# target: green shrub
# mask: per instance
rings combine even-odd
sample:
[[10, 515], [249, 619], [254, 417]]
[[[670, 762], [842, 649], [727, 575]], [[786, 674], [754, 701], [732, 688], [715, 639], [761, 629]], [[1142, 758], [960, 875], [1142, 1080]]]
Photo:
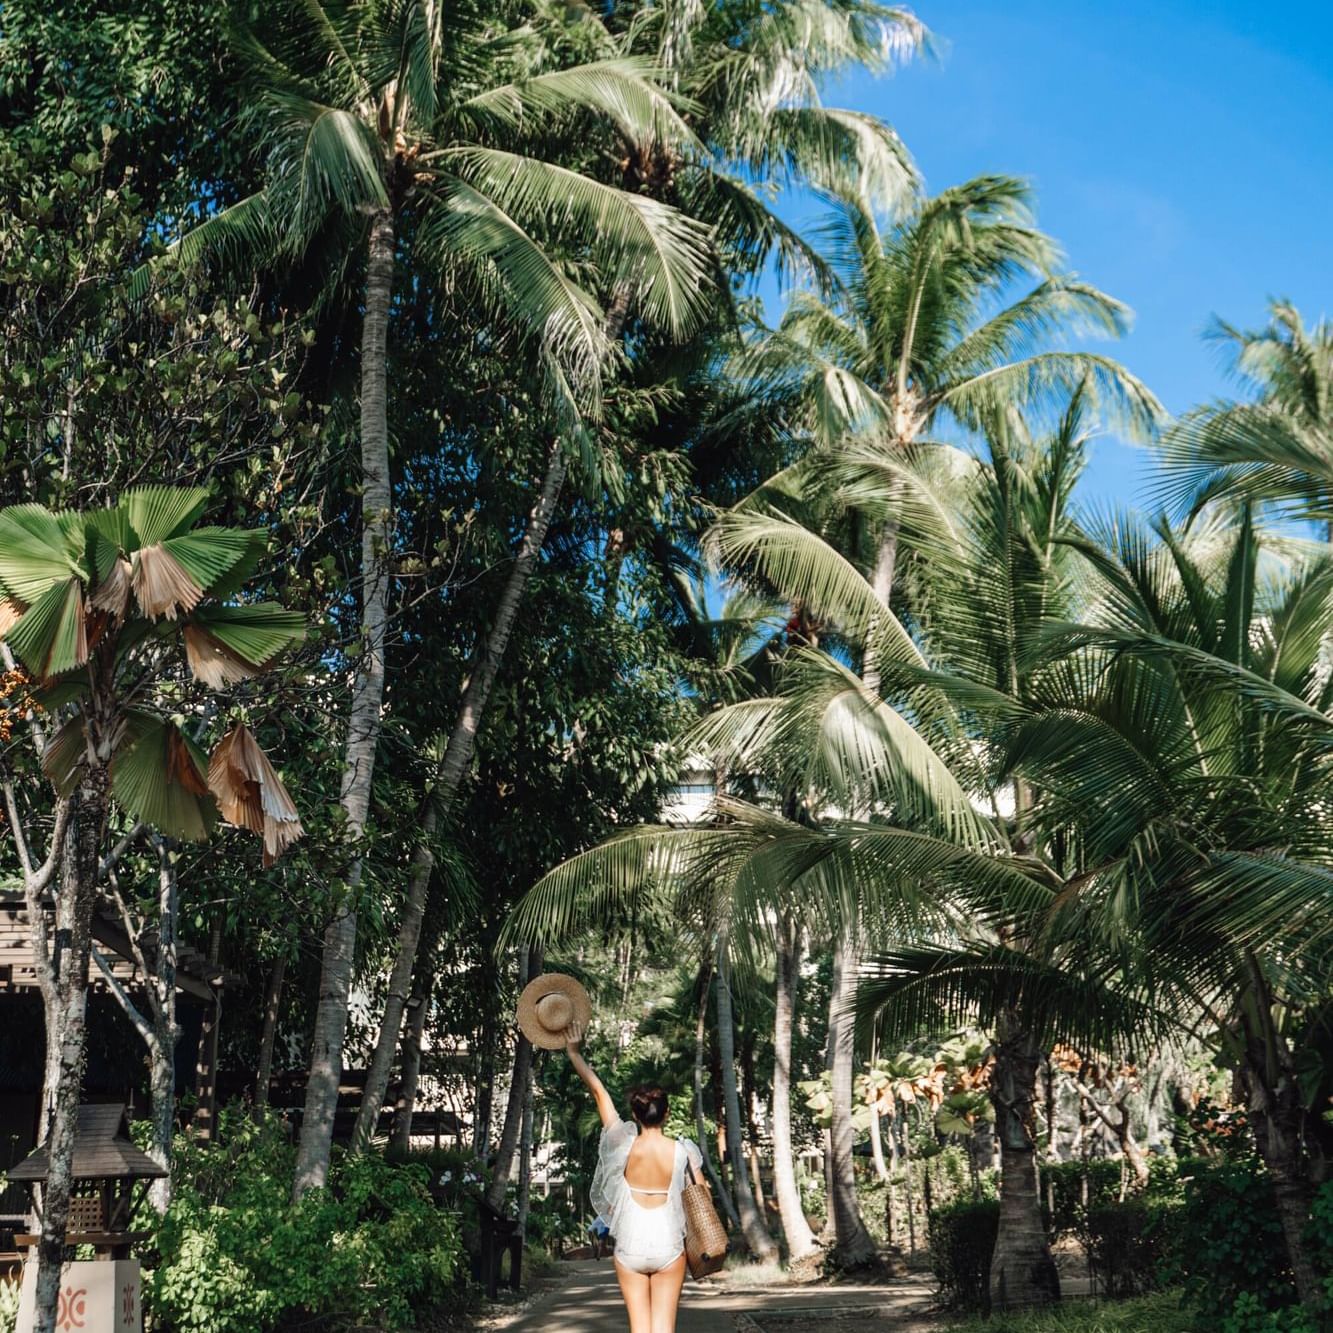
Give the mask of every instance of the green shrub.
[[157, 1226], [154, 1262], [145, 1284], [146, 1305], [162, 1333], [258, 1333], [297, 1323], [329, 1329], [345, 1322], [378, 1329], [406, 1328], [416, 1311], [443, 1299], [457, 1271], [461, 1245], [453, 1218], [435, 1207], [427, 1189], [428, 1173], [421, 1165], [389, 1163], [374, 1155], [336, 1160], [327, 1189], [313, 1191], [294, 1204], [289, 1195], [295, 1153], [274, 1122], [255, 1125], [229, 1116], [219, 1144], [197, 1145], [184, 1138], [178, 1140], [175, 1194], [168, 1213]]
[[1114, 1299], [1145, 1295], [1162, 1286], [1164, 1270], [1169, 1270], [1177, 1254], [1179, 1206], [1142, 1197], [1089, 1207], [1078, 1225], [1077, 1234], [1084, 1249], [1099, 1292]]
[[1230, 1312], [1222, 1320], [1221, 1333], [1319, 1333], [1319, 1327], [1310, 1316], [1298, 1306], [1288, 1306], [1278, 1309], [1267, 1308], [1260, 1297], [1246, 1291], [1238, 1297]]
[[1257, 1309], [1271, 1311], [1293, 1303], [1293, 1290], [1282, 1232], [1268, 1178], [1253, 1160], [1198, 1166], [1184, 1182], [1181, 1227], [1189, 1243], [1180, 1245], [1176, 1260], [1179, 1276], [1190, 1298], [1203, 1315], [1218, 1321], [1230, 1314], [1242, 1295]]
[[1170, 1292], [1108, 1305], [1085, 1302], [1071, 1302], [1045, 1311], [979, 1320], [948, 1326], [942, 1333], [1200, 1333], [1193, 1313], [1183, 1307], [1178, 1293]]
[[931, 1266], [944, 1302], [952, 1308], [985, 1312], [989, 1307], [989, 1283], [991, 1262], [999, 1224], [999, 1203], [991, 1200], [976, 1201], [959, 1201], [936, 1210], [931, 1218], [929, 1230], [929, 1249]]
[[18, 1280], [0, 1279], [0, 1333], [14, 1333], [19, 1307], [20, 1284]]
[[1096, 1159], [1085, 1162], [1079, 1161], [1043, 1163], [1040, 1169], [1040, 1185], [1044, 1222], [1049, 1235], [1053, 1238], [1074, 1233], [1080, 1225], [1084, 1206], [1083, 1197], [1085, 1178], [1088, 1207], [1107, 1205], [1118, 1201], [1121, 1187], [1121, 1170], [1119, 1162], [1108, 1159]]

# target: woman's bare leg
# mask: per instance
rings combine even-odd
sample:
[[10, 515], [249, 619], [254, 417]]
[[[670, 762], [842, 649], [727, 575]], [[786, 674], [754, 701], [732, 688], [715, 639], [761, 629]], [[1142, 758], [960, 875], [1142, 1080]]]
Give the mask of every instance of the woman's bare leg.
[[677, 1310], [686, 1270], [686, 1259], [683, 1253], [674, 1263], [652, 1275], [649, 1281], [651, 1296], [651, 1318], [650, 1333], [675, 1333]]
[[652, 1321], [652, 1300], [649, 1276], [626, 1268], [616, 1259], [615, 1268], [625, 1304], [628, 1312], [630, 1333], [653, 1333], [656, 1326]]

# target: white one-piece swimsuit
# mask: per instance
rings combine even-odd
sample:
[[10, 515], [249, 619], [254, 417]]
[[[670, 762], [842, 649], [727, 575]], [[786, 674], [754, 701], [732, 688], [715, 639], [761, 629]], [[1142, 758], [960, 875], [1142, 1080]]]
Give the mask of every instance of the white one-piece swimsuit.
[[[664, 1190], [645, 1190], [630, 1186], [623, 1173], [638, 1130], [636, 1125], [623, 1121], [604, 1128], [599, 1148], [599, 1161], [591, 1192], [592, 1203], [609, 1226], [615, 1239], [615, 1258], [625, 1269], [650, 1275], [670, 1266], [683, 1254], [685, 1223], [681, 1200], [687, 1164], [699, 1171], [702, 1157], [695, 1143], [677, 1138], [670, 1186]], [[648, 1199], [665, 1197], [665, 1203], [641, 1203], [638, 1196]]]

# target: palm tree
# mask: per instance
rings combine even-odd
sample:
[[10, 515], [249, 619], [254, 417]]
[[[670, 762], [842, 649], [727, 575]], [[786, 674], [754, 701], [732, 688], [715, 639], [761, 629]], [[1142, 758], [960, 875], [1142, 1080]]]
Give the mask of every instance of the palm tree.
[[[48, 725], [36, 724], [42, 768], [56, 793], [50, 854], [40, 867], [33, 861], [12, 774], [2, 780], [6, 812], [21, 866], [37, 976], [46, 1018], [46, 1081], [50, 1172], [45, 1186], [36, 1295], [38, 1329], [54, 1330], [71, 1185], [73, 1142], [85, 1057], [85, 1006], [93, 919], [107, 828], [113, 805], [131, 819], [174, 837], [203, 841], [220, 815], [263, 836], [266, 862], [273, 860], [302, 832], [296, 808], [249, 730], [238, 722], [207, 757], [179, 721], [190, 677], [218, 691], [257, 675], [304, 634], [303, 618], [272, 604], [233, 601], [264, 549], [263, 533], [195, 526], [209, 498], [204, 490], [146, 487], [126, 492], [115, 506], [80, 513], [27, 504], [0, 509], [0, 625], [6, 654], [26, 668], [30, 698]], [[44, 895], [53, 884], [56, 957], [49, 946]], [[173, 645], [183, 646], [188, 677], [168, 656]]]
[[[660, 69], [681, 104], [681, 119], [693, 135], [624, 135], [621, 182], [629, 195], [646, 203], [674, 204], [707, 226], [727, 270], [755, 275], [775, 252], [784, 268], [825, 272], [823, 263], [807, 243], [778, 217], [753, 182], [811, 184], [827, 189], [861, 188], [881, 206], [895, 206], [915, 183], [914, 169], [898, 137], [876, 118], [821, 105], [817, 85], [820, 75], [857, 64], [877, 70], [926, 47], [929, 34], [909, 12], [856, 1], [834, 7], [810, 0], [790, 0], [755, 11], [737, 5], [707, 9], [688, 0], [672, 6], [625, 7], [623, 41], [587, 25], [609, 61], [623, 59], [626, 49]], [[432, 837], [449, 814], [471, 760], [473, 746], [520, 598], [559, 497], [565, 466], [562, 453], [554, 450], [491, 630], [481, 650], [422, 818], [381, 1026], [353, 1139], [354, 1147], [368, 1144], [377, 1115], [375, 1099], [387, 1085], [416, 956], [433, 860]], [[629, 284], [613, 280], [608, 320], [614, 338], [628, 314]], [[708, 294], [716, 318], [726, 325], [734, 320], [727, 283], [718, 282]], [[682, 323], [658, 321], [671, 335], [679, 335]], [[651, 286], [652, 273], [638, 275]]]
[[[923, 201], [887, 233], [881, 231], [869, 201], [855, 194], [837, 203], [826, 224], [825, 243], [839, 287], [833, 304], [807, 293], [795, 293], [775, 332], [760, 338], [739, 358], [736, 369], [763, 399], [803, 422], [814, 444], [833, 450], [855, 437], [877, 440], [887, 450], [905, 450], [950, 425], [976, 431], [1010, 410], [1032, 413], [1062, 404], [1079, 385], [1087, 383], [1134, 428], [1152, 427], [1162, 412], [1153, 394], [1118, 363], [1100, 354], [1051, 347], [1077, 333], [1119, 336], [1129, 324], [1126, 306], [1058, 269], [1059, 247], [1032, 224], [1030, 190], [1012, 177], [982, 176]], [[1014, 288], [1026, 279], [1036, 282], [1013, 299]]]
[[[921, 771], [915, 780], [926, 791], [947, 781], [961, 785], [990, 817], [929, 831], [1005, 856], [1033, 859], [1033, 873], [1049, 885], [1059, 881], [1029, 826], [1031, 795], [1003, 768], [1010, 729], [1042, 687], [1041, 635], [1051, 617], [1077, 615], [1088, 575], [1066, 542], [1078, 535], [1068, 508], [1091, 424], [1088, 394], [1078, 391], [1050, 441], [1033, 443], [1016, 419], [993, 430], [985, 463], [940, 446], [918, 447], [894, 459], [868, 447], [849, 450], [831, 469], [835, 485], [824, 505], [830, 537], [845, 540], [848, 530], [839, 512], [851, 505], [893, 515], [895, 558], [911, 557], [912, 584], [908, 604], [914, 634], [908, 635], [870, 578], [809, 524], [755, 502], [722, 518], [716, 542], [724, 558], [744, 565], [839, 630], [844, 642], [863, 645], [861, 692], [884, 708], [883, 696], [898, 698], [943, 762], [941, 773]], [[1020, 1119], [1001, 1116], [1002, 1184], [1012, 1225], [1002, 1231], [993, 1268], [993, 1292], [999, 1305], [1049, 1299], [1057, 1289], [1037, 1277], [1053, 1274], [1031, 1171], [1032, 1143]], [[903, 803], [878, 774], [912, 774], [897, 731], [863, 734], [837, 787], [844, 809], [868, 811], [908, 827], [920, 807]], [[795, 752], [816, 745], [838, 718], [823, 714], [831, 701], [831, 668], [791, 680], [791, 691], [760, 727], [750, 721], [750, 743], [772, 744]], [[1030, 1105], [1036, 1091], [1032, 1039], [1021, 1011], [988, 1016], [1006, 1053], [1014, 1105]], [[862, 886], [867, 902], [903, 893], [883, 881]], [[900, 938], [919, 938], [925, 923], [907, 917], [899, 926]], [[844, 1005], [850, 1010], [857, 986], [854, 973]], [[877, 573], [884, 567], [871, 547]]]
[[[752, 385], [765, 410], [783, 412], [802, 425], [817, 452], [783, 481], [783, 489], [808, 498], [833, 454], [836, 467], [868, 471], [880, 518], [865, 508], [852, 556], [869, 568], [870, 592], [887, 608], [893, 593], [906, 490], [917, 483], [903, 467], [906, 456], [926, 445], [926, 433], [948, 424], [970, 431], [1009, 412], [1040, 410], [1081, 384], [1093, 387], [1137, 429], [1149, 428], [1161, 411], [1151, 393], [1118, 364], [1097, 354], [1049, 349], [1050, 341], [1082, 329], [1117, 335], [1127, 324], [1127, 309], [1094, 288], [1054, 271], [1058, 253], [1054, 243], [1032, 225], [1027, 187], [1008, 177], [981, 177], [926, 201], [884, 236], [866, 199], [845, 197], [830, 219], [827, 235], [842, 298], [834, 304], [804, 292], [794, 296], [775, 333], [760, 337], [737, 361], [736, 374]], [[833, 1141], [843, 1143], [844, 1196], [851, 1196], [851, 1044], [836, 1014], [850, 1012], [857, 969], [854, 921], [837, 943], [837, 974], [846, 991], [831, 998], [831, 1047], [836, 1056]], [[878, 648], [867, 642], [862, 663], [869, 688], [879, 691]], [[1038, 278], [1037, 286], [1003, 305], [1017, 279]], [[759, 502], [790, 510], [790, 500], [766, 491]]]
[[1098, 952], [1076, 932], [1064, 938], [1048, 930], [1049, 902], [1016, 930], [1013, 912], [1004, 912], [988, 925], [974, 918], [966, 937], [950, 945], [916, 946], [875, 955], [866, 962], [857, 998], [858, 1012], [875, 1021], [884, 1040], [907, 1041], [928, 1034], [951, 1034], [979, 1020], [991, 1031], [988, 1093], [993, 1107], [1001, 1157], [1000, 1220], [991, 1267], [990, 1308], [1000, 1310], [1058, 1301], [1061, 1287], [1040, 1210], [1034, 1111], [1037, 1067], [1051, 1047], [1065, 1042], [1083, 1049], [1109, 1049], [1118, 1041], [1150, 1033], [1168, 1022], [1124, 972], [1114, 951]]
[[1166, 472], [1161, 484], [1165, 499], [1193, 515], [1212, 502], [1225, 499], [1275, 504], [1293, 517], [1321, 522], [1333, 542], [1333, 328], [1324, 319], [1307, 329], [1297, 308], [1284, 302], [1272, 304], [1268, 326], [1259, 330], [1241, 330], [1219, 320], [1209, 335], [1220, 346], [1235, 377], [1255, 394], [1254, 402], [1218, 402], [1189, 411], [1165, 436], [1162, 457]]
[[[340, 274], [364, 255], [361, 396], [362, 543], [360, 628], [354, 656], [341, 797], [350, 849], [343, 899], [328, 921], [295, 1181], [298, 1194], [326, 1179], [356, 941], [356, 897], [384, 695], [394, 537], [386, 368], [394, 273], [407, 231], [417, 266], [471, 283], [481, 306], [528, 337], [568, 424], [593, 402], [611, 343], [598, 296], [572, 276], [560, 248], [574, 239], [606, 287], [624, 286], [645, 318], [678, 334], [689, 325], [707, 279], [703, 230], [655, 200], [625, 194], [542, 153], [547, 137], [593, 126], [634, 147], [690, 137], [664, 95], [646, 78], [643, 63], [615, 58], [540, 73], [540, 44], [530, 29], [498, 30], [480, 5], [429, 0], [291, 0], [266, 14], [264, 32], [245, 31], [237, 44], [255, 89], [248, 121], [267, 157], [265, 188], [212, 218], [181, 241], [184, 256], [236, 244], [297, 256], [318, 248], [329, 270]], [[527, 564], [521, 555], [444, 761], [439, 786], [456, 788], [521, 596]], [[566, 444], [556, 431], [526, 545], [539, 547], [564, 476]], [[395, 977], [390, 996], [388, 1050], [396, 1041], [409, 981]], [[403, 915], [414, 958], [421, 914], [410, 907]]]
[[1304, 1236], [1315, 1181], [1326, 1175], [1333, 1139], [1315, 1103], [1321, 1093], [1297, 1073], [1309, 1060], [1303, 1047], [1327, 1020], [1331, 965], [1319, 924], [1326, 918], [1331, 866], [1327, 762], [1333, 692], [1324, 663], [1333, 586], [1333, 567], [1324, 555], [1284, 569], [1253, 524], [1247, 505], [1235, 525], [1180, 534], [1161, 522], [1153, 532], [1129, 520], [1118, 521], [1083, 548], [1100, 574], [1100, 593], [1083, 625], [1067, 628], [1059, 645], [1069, 656], [1043, 703], [1015, 734], [1015, 768], [1048, 793], [1037, 821], [1068, 828], [1079, 841], [1082, 865], [1065, 909], [1075, 928], [1086, 927], [1149, 960], [1159, 996], [1175, 1012], [1200, 1015], [1247, 1086], [1257, 1149], [1271, 1179], [1297, 1289], [1305, 1305], [1316, 1308], [1321, 1292]]

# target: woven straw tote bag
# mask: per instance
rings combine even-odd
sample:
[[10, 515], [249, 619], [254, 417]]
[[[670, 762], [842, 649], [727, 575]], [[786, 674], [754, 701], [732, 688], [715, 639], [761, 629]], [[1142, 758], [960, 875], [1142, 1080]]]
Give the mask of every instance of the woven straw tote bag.
[[697, 1280], [718, 1271], [723, 1267], [728, 1249], [728, 1238], [726, 1229], [716, 1211], [708, 1184], [704, 1181], [696, 1179], [692, 1165], [687, 1164], [687, 1182], [683, 1188], [681, 1196], [686, 1225], [685, 1249], [690, 1276]]

